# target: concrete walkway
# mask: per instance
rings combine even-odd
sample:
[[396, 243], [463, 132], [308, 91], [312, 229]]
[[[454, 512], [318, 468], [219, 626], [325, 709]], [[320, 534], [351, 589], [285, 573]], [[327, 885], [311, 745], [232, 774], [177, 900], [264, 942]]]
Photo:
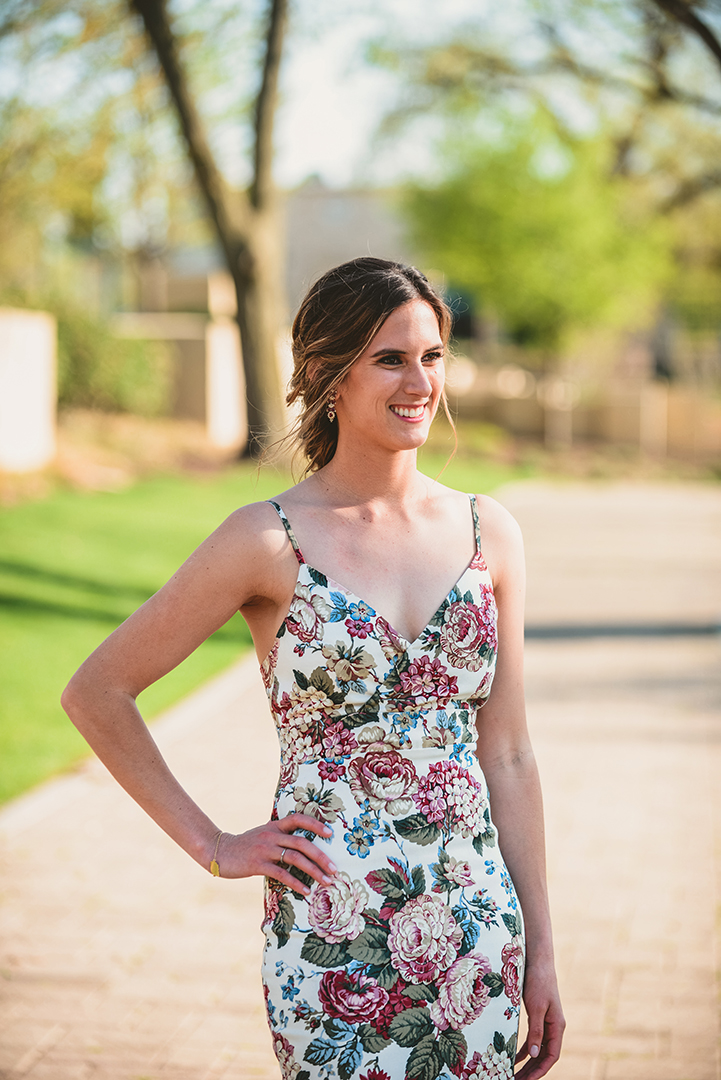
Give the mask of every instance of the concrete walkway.
[[[525, 529], [529, 567], [528, 626], [551, 637], [530, 639], [527, 650], [529, 716], [546, 792], [549, 874], [562, 990], [569, 1023], [565, 1056], [551, 1074], [555, 1080], [719, 1080], [718, 915], [721, 857], [721, 637], [668, 632], [707, 625], [721, 616], [721, 489], [697, 486], [558, 487], [523, 483], [501, 493]], [[17, 801], [0, 813], [0, 1076], [6, 1080], [278, 1080], [278, 1071], [270, 1050], [258, 974], [261, 947], [259, 883], [215, 881], [189, 861], [132, 803], [96, 762], [58, 780]], [[240, 830], [267, 817], [277, 769], [277, 747], [253, 660], [240, 664], [176, 708], [154, 726], [155, 736], [189, 792], [228, 830]], [[625, 626], [643, 622], [667, 629], [660, 637], [612, 636]], [[605, 636], [568, 637], [566, 626], [580, 623], [600, 626]]]

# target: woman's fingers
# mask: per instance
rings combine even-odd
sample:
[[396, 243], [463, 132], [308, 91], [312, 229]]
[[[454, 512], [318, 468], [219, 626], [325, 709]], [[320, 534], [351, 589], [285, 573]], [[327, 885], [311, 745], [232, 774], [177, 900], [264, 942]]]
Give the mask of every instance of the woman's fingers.
[[529, 1057], [528, 1061], [516, 1075], [516, 1080], [537, 1080], [546, 1075], [558, 1059], [560, 1054], [565, 1022], [562, 1012], [556, 1002], [551, 1002], [547, 1009], [536, 1011], [529, 1015], [529, 1027], [528, 1034], [517, 1054], [517, 1062]]
[[222, 877], [236, 878], [258, 875], [269, 876], [307, 896], [310, 890], [292, 870], [299, 872], [322, 884], [328, 884], [338, 870], [328, 855], [308, 834], [325, 840], [332, 835], [332, 830], [324, 823], [308, 815], [292, 814], [285, 818], [273, 821], [238, 835], [222, 834], [217, 859]]
[[326, 857], [320, 866], [314, 857], [316, 852], [305, 853], [297, 847], [287, 847], [284, 852], [280, 866], [292, 867], [312, 877], [322, 884], [329, 884], [332, 879], [332, 870], [325, 872], [324, 866], [332, 867], [334, 865]]
[[298, 813], [291, 813], [285, 817], [273, 822], [282, 832], [292, 833], [296, 830], [300, 830], [309, 831], [325, 838], [330, 838], [333, 834], [333, 830], [325, 823], [311, 816]]

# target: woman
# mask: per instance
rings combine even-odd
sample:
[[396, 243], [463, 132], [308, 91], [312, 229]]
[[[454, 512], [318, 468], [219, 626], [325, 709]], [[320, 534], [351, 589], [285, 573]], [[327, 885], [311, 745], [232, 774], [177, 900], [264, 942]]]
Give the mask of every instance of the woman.
[[[517, 1075], [529, 1080], [544, 1076], [558, 1057], [564, 1024], [556, 986], [545, 884], [541, 796], [525, 723], [522, 688], [523, 562], [519, 530], [510, 515], [489, 497], [462, 495], [417, 472], [416, 457], [444, 394], [444, 353], [451, 325], [448, 309], [417, 269], [366, 257], [329, 271], [310, 289], [293, 326], [294, 373], [288, 401], [303, 403], [298, 435], [310, 465], [307, 478], [272, 501], [240, 508], [216, 530], [163, 588], [99, 647], [74, 676], [62, 700], [72, 720], [121, 784], [170, 836], [204, 867], [226, 878], [266, 876], [264, 983], [274, 1047], [285, 1079], [431, 1080], [451, 1072], [465, 1080], [512, 1076], [514, 1059], [530, 1059]], [[186, 794], [166, 767], [135, 706], [136, 695], [179, 663], [239, 609], [251, 630], [281, 743], [281, 773], [271, 821], [241, 834], [223, 833]], [[529, 1035], [516, 1055], [521, 994], [529, 1016]]]

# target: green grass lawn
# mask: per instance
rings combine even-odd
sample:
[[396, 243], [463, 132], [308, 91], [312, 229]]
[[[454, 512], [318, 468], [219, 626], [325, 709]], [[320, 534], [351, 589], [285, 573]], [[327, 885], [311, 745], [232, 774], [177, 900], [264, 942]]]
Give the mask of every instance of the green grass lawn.
[[[270, 468], [260, 472], [249, 463], [206, 476], [155, 476], [116, 493], [88, 493], [75, 490], [58, 490], [47, 498], [0, 510], [0, 799], [4, 802], [50, 775], [73, 765], [88, 749], [59, 705], [62, 688], [82, 660], [126, 617], [165, 582], [202, 539], [239, 505], [268, 497], [288, 486], [289, 478]], [[142, 694], [139, 704], [146, 718], [151, 718], [236, 659], [252, 645], [244, 622], [238, 614], [180, 666]], [[519, 475], [518, 469], [459, 456], [442, 475], [442, 483], [464, 490], [488, 491]], [[446, 455], [435, 450], [425, 453], [422, 467], [431, 477], [440, 473]]]

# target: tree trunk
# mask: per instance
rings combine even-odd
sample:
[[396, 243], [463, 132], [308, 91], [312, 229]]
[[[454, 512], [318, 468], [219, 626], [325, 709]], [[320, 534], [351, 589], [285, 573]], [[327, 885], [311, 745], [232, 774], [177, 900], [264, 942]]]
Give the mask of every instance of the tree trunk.
[[235, 283], [246, 390], [249, 437], [246, 453], [256, 455], [282, 432], [286, 423], [277, 353], [282, 280], [275, 194], [272, 181], [272, 139], [279, 69], [287, 12], [287, 0], [270, 0], [262, 81], [256, 101], [254, 173], [249, 196], [231, 195], [213, 157], [179, 57], [178, 43], [170, 21], [166, 0], [128, 0], [132, 9], [142, 18], [148, 38], [161, 66], [177, 115], [192, 165], [229, 272]]

